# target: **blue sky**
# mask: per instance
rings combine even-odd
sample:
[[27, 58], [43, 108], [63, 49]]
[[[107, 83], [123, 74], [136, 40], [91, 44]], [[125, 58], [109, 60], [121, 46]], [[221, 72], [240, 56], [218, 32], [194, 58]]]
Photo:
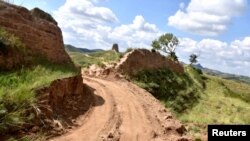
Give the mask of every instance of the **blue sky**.
[[74, 45], [78, 47], [110, 49], [113, 43], [118, 43], [121, 49], [124, 50], [129, 47], [141, 47], [150, 48], [151, 41], [166, 32], [170, 32], [176, 35], [180, 39], [180, 44], [177, 50], [177, 54], [181, 61], [188, 62], [188, 56], [193, 52], [199, 54], [199, 61], [203, 66], [231, 73], [246, 75], [250, 76], [250, 42], [250, 9], [248, 0], [159, 0], [155, 1], [149, 0], [59, 0], [55, 1], [49, 0], [13, 0], [16, 4], [24, 6], [30, 9], [34, 7], [38, 7], [50, 13], [58, 21], [63, 33], [65, 43]]

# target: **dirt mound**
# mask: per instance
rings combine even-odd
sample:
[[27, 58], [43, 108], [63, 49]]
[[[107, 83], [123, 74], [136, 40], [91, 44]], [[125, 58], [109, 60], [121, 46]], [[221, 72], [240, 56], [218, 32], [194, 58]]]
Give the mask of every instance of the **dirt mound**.
[[48, 20], [49, 17], [47, 13], [39, 11], [39, 13], [37, 9], [32, 12], [23, 7], [17, 6], [0, 1], [0, 27], [19, 38], [24, 43], [27, 50], [28, 55], [36, 56], [37, 55], [44, 57], [54, 63], [72, 63], [71, 59], [64, 49], [63, 39], [62, 37], [62, 33], [59, 27], [52, 21]]
[[182, 65], [169, 59], [157, 52], [152, 52], [148, 50], [144, 49], [135, 49], [128, 53], [124, 55], [124, 56], [117, 65], [116, 67], [115, 67], [118, 72], [126, 74], [133, 75], [142, 70], [165, 68], [166, 68], [179, 73], [183, 73], [184, 71], [184, 69]]
[[123, 56], [118, 63], [108, 64], [103, 65], [105, 66], [100, 67], [96, 65], [92, 65], [87, 69], [82, 70], [82, 73], [91, 76], [103, 77], [102, 76], [106, 77], [110, 75], [118, 77], [125, 77], [122, 75], [133, 75], [143, 70], [157, 69], [164, 68], [169, 69], [172, 71], [179, 73], [184, 73], [184, 70], [183, 65], [178, 62], [175, 62], [169, 59], [157, 52], [152, 52], [146, 49], [134, 49]]
[[76, 125], [75, 121], [78, 116], [86, 113], [90, 108], [92, 104], [93, 100], [92, 89], [82, 82], [84, 81], [80, 75], [77, 76], [61, 79], [56, 80], [52, 82], [50, 86], [42, 88], [36, 90], [38, 101], [37, 105], [33, 107], [29, 113], [35, 113], [36, 117], [34, 119], [33, 124], [30, 128], [32, 132], [38, 132], [39, 127], [43, 130], [53, 135], [58, 135], [64, 133], [66, 128], [71, 128]]

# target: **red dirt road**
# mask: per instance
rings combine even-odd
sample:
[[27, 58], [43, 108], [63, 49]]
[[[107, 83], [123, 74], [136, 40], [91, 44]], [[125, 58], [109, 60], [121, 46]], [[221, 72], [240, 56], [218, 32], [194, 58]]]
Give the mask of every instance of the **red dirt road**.
[[164, 106], [148, 92], [125, 80], [107, 80], [96, 78], [84, 77], [84, 83], [94, 89], [94, 105], [87, 114], [80, 116], [77, 121], [79, 127], [70, 130], [67, 134], [51, 139], [51, 141], [121, 141], [171, 141], [178, 140], [185, 141], [190, 139], [183, 135], [185, 128], [180, 122], [173, 118], [168, 110], [164, 108]]

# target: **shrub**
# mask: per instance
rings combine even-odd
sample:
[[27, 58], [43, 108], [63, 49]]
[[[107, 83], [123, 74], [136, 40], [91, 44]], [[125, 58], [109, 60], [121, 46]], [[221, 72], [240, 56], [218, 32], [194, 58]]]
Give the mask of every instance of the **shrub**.
[[[167, 106], [168, 107], [172, 108], [174, 111], [178, 112], [182, 112], [192, 107], [197, 103], [201, 93], [202, 93], [203, 89], [203, 84], [202, 80], [197, 80], [198, 78], [196, 76], [195, 71], [186, 71], [186, 73], [182, 74], [178, 74], [166, 69], [162, 69], [158, 70], [150, 70], [142, 71], [135, 75], [130, 78], [136, 83], [136, 84], [152, 93], [155, 97], [165, 102]], [[187, 67], [186, 70], [191, 68]]]
[[26, 51], [25, 45], [22, 43], [20, 39], [16, 37], [12, 34], [8, 33], [7, 31], [0, 27], [0, 51], [7, 51], [8, 49], [9, 48], [21, 51], [23, 53], [27, 52]]

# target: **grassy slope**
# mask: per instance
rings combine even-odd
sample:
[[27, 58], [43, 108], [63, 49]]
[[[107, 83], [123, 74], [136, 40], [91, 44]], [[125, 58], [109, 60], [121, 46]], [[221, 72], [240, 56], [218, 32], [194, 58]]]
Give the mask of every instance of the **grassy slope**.
[[183, 112], [192, 107], [195, 106], [200, 98], [200, 96], [204, 88], [203, 78], [201, 77], [200, 76], [198, 72], [191, 68], [187, 67], [185, 68], [186, 73], [182, 74], [175, 73], [169, 70], [164, 69], [158, 70], [143, 71], [138, 73], [137, 75], [131, 77], [131, 78], [136, 84], [152, 93], [155, 97], [159, 99], [165, 103], [167, 107], [171, 107], [175, 112]]
[[[250, 124], [250, 102], [246, 102], [246, 100], [250, 100], [247, 96], [250, 96], [249, 92], [250, 86], [248, 85], [228, 80], [221, 79], [214, 77], [210, 77], [206, 81], [206, 88], [203, 95], [201, 95], [199, 102], [196, 106], [184, 113], [177, 114], [179, 119], [188, 125], [189, 129], [189, 133], [199, 138], [207, 132], [206, 125], [209, 124]], [[228, 95], [228, 91], [234, 91], [235, 96]], [[246, 95], [246, 98], [244, 101], [239, 95]], [[239, 91], [242, 93], [237, 93]]]
[[68, 52], [70, 56], [74, 62], [74, 63], [78, 64], [83, 67], [87, 67], [93, 64], [101, 65], [105, 62], [108, 63], [115, 62], [119, 59], [119, 55], [121, 54], [115, 52], [115, 51], [110, 50], [112, 51], [103, 51], [91, 53], [87, 53], [73, 52]]
[[202, 138], [207, 131], [206, 127], [208, 123], [209, 124], [250, 124], [250, 85], [245, 84], [206, 75], [202, 75], [198, 73], [198, 71], [189, 67], [185, 67], [185, 75], [180, 75], [166, 70], [147, 71], [142, 72], [132, 78], [135, 83], [149, 91], [159, 99], [166, 104], [167, 107], [170, 108], [181, 121], [188, 126], [189, 135], [190, 134], [196, 137], [197, 139]]
[[76, 70], [72, 68], [64, 66], [51, 65], [48, 64], [38, 65], [32, 68], [27, 68], [11, 72], [0, 72], [0, 129], [1, 133], [7, 132], [13, 128], [18, 129], [19, 126], [26, 122], [29, 122], [29, 118], [33, 117], [27, 117], [23, 116], [23, 114], [27, 108], [33, 105], [35, 101], [34, 90], [40, 87], [51, 84], [49, 83], [56, 79], [57, 79], [71, 76], [77, 74]]

